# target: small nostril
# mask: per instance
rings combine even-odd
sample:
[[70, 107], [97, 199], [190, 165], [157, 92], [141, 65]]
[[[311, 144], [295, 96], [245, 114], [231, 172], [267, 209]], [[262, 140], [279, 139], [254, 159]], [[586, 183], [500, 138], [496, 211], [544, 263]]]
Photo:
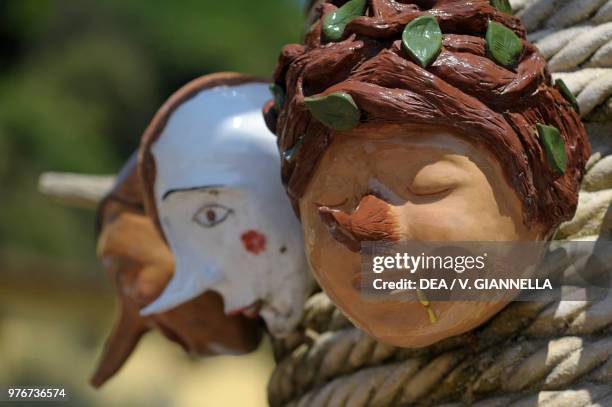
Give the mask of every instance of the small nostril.
[[349, 251], [358, 252], [361, 250], [361, 244], [345, 226], [340, 223], [337, 217], [341, 214], [348, 218], [346, 214], [337, 210], [333, 210], [328, 207], [322, 206], [318, 210], [321, 220], [326, 226], [329, 232], [337, 241], [345, 246]]

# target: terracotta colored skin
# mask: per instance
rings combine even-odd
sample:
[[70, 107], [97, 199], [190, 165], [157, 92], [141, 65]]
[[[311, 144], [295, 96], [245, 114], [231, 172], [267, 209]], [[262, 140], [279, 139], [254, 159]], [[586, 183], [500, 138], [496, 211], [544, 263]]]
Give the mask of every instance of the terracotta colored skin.
[[419, 302], [367, 300], [362, 297], [360, 285], [361, 257], [359, 253], [361, 241], [388, 240], [453, 240], [458, 241], [533, 240], [541, 238], [544, 231], [525, 227], [522, 221], [522, 205], [516, 193], [509, 184], [497, 160], [491, 154], [478, 149], [455, 135], [439, 131], [396, 126], [386, 126], [366, 135], [361, 129], [337, 135], [323, 157], [300, 203], [300, 211], [311, 268], [330, 297], [351, 319], [356, 325], [370, 333], [378, 339], [397, 346], [421, 347], [474, 328], [500, 310], [506, 302], [432, 302], [431, 306], [438, 318], [435, 324], [431, 323], [426, 309]]
[[[488, 0], [421, 0], [410, 3], [393, 0], [369, 0], [366, 15], [354, 18], [345, 28], [342, 42], [327, 43], [321, 33], [322, 17], [346, 1], [328, 0], [317, 6], [311, 15], [315, 22], [302, 44], [291, 44], [283, 47], [274, 75], [275, 83], [286, 91], [285, 103], [278, 111], [271, 100], [263, 109], [267, 124], [278, 136], [281, 153], [293, 147], [302, 136], [303, 144], [282, 167], [282, 176], [304, 228], [307, 252], [313, 270], [323, 288], [352, 320], [377, 338], [400, 346], [423, 346], [481, 325], [505, 304], [501, 303], [432, 303], [439, 321], [432, 325], [419, 303], [367, 305], [353, 288], [358, 255], [351, 254], [362, 240], [493, 240], [548, 239], [560, 223], [571, 218], [576, 208], [579, 184], [591, 150], [579, 116], [552, 83], [544, 58], [525, 38], [525, 31], [519, 20], [492, 7]], [[350, 94], [362, 113], [360, 126], [344, 134], [332, 131], [311, 116], [303, 101], [306, 96], [319, 96], [341, 91]], [[443, 34], [443, 48], [434, 62], [424, 70], [401, 47], [401, 34], [406, 24], [421, 15], [431, 15], [437, 18]], [[511, 28], [523, 41], [524, 50], [515, 66], [508, 68], [499, 65], [487, 55], [484, 36], [490, 19]], [[559, 175], [549, 163], [536, 133], [536, 122], [559, 128], [568, 159], [566, 172]], [[402, 143], [426, 137], [439, 146], [426, 152]], [[441, 179], [456, 179], [454, 183], [464, 185], [445, 195], [435, 196]], [[368, 188], [373, 173], [385, 189], [397, 195], [373, 193]], [[444, 169], [450, 156], [463, 170]], [[436, 175], [420, 176], [419, 166]], [[428, 190], [433, 194], [410, 192], [410, 188]], [[359, 145], [370, 146], [369, 153], [359, 152]], [[329, 211], [335, 203], [344, 213]], [[454, 148], [458, 142], [466, 147], [461, 152]], [[390, 135], [396, 142], [385, 145]]]
[[231, 316], [224, 315], [222, 298], [216, 293], [209, 291], [169, 311], [146, 317], [139, 316], [140, 309], [152, 302], [162, 291], [172, 276], [174, 266], [172, 255], [149, 217], [144, 214], [140, 186], [136, 171], [136, 161], [134, 156], [126, 165], [120, 176], [116, 187], [102, 203], [98, 215], [98, 253], [103, 262], [116, 290], [120, 306], [118, 318], [106, 342], [104, 350], [91, 381], [93, 387], [99, 387], [118, 371], [133, 351], [142, 335], [152, 329], [158, 329], [169, 339], [181, 345], [186, 352], [201, 356], [230, 353], [234, 354], [250, 352], [256, 348], [261, 337], [260, 320], [247, 318], [243, 315]]

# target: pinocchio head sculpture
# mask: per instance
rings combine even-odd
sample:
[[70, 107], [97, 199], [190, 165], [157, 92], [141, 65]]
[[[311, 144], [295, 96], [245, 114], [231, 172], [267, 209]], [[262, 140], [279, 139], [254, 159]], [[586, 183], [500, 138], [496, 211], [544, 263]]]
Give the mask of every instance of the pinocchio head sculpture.
[[519, 20], [512, 16], [507, 1], [426, 0], [422, 1], [371, 0], [320, 1], [314, 13], [314, 22], [303, 43], [284, 46], [274, 74], [274, 99], [263, 108], [267, 124], [278, 135], [278, 145], [283, 155], [282, 176], [288, 193], [301, 220], [311, 268], [332, 300], [359, 326], [377, 338], [401, 346], [423, 346], [466, 331], [487, 320], [506, 304], [499, 302], [440, 302], [430, 304], [438, 320], [433, 325], [418, 303], [366, 303], [354, 283], [360, 271], [359, 247], [362, 241], [433, 240], [548, 240], [562, 221], [570, 219], [575, 211], [579, 186], [590, 149], [575, 100], [562, 82], [553, 83], [544, 58], [525, 38], [525, 31]]
[[153, 221], [145, 212], [141, 185], [137, 172], [137, 162], [135, 154], [124, 166], [113, 188], [102, 201], [97, 211], [98, 253], [114, 286], [118, 301], [117, 317], [91, 380], [93, 386], [100, 387], [120, 369], [135, 349], [142, 336], [148, 331], [157, 329], [170, 340], [177, 343], [188, 353], [201, 356], [231, 353], [236, 354], [250, 352], [258, 345], [262, 331], [260, 321], [240, 315], [229, 316], [224, 313], [223, 301], [218, 293], [207, 291], [169, 310], [145, 316], [140, 315], [141, 309], [153, 302], [162, 292], [174, 274], [174, 259], [167, 245], [156, 228]]
[[306, 264], [299, 225], [292, 213], [289, 201], [284, 193], [278, 169], [279, 161], [274, 135], [269, 132], [260, 114], [261, 106], [268, 96], [268, 82], [249, 76], [232, 73], [218, 73], [196, 79], [179, 90], [162, 106], [146, 131], [141, 144], [140, 174], [142, 179], [146, 208], [168, 243], [176, 260], [176, 272], [161, 296], [144, 309], [145, 314], [164, 311], [195, 297], [208, 290], [216, 292], [222, 296], [226, 313], [262, 317], [272, 335], [283, 336], [290, 332], [300, 319], [303, 305], [312, 283]]

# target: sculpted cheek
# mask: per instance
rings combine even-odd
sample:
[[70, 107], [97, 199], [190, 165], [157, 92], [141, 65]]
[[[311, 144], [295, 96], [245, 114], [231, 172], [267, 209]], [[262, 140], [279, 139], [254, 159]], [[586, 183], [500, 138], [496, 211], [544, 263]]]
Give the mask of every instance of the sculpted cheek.
[[246, 250], [251, 253], [256, 255], [263, 251], [265, 251], [266, 247], [266, 236], [262, 233], [256, 230], [248, 230], [241, 235], [241, 240]]

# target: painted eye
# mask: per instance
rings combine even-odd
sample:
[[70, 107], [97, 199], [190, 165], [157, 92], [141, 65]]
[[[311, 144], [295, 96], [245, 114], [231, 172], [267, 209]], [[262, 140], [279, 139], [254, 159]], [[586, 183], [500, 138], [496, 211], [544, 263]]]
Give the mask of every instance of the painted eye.
[[193, 221], [204, 227], [210, 228], [215, 226], [221, 223], [226, 220], [229, 215], [233, 213], [233, 210], [222, 205], [214, 204], [207, 204], [202, 207], [197, 211], [193, 217]]

